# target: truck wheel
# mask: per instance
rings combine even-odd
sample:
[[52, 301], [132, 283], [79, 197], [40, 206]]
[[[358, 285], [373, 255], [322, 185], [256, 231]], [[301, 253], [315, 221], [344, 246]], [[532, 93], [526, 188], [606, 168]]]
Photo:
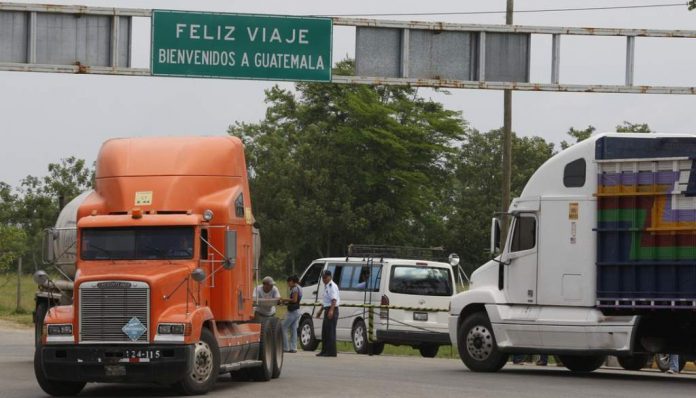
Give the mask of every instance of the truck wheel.
[[254, 381], [266, 381], [270, 380], [273, 374], [274, 350], [273, 343], [274, 335], [271, 322], [264, 320], [261, 326], [261, 331], [259, 351], [259, 356], [262, 363], [260, 367], [248, 368], [249, 374]]
[[274, 350], [273, 363], [272, 378], [278, 378], [281, 374], [284, 357], [283, 340], [283, 331], [281, 323], [276, 317], [271, 318], [271, 323], [273, 331], [273, 344]]
[[592, 372], [602, 366], [606, 359], [606, 356], [598, 355], [600, 356], [589, 356], [567, 355], [561, 355], [559, 357], [564, 366], [573, 372], [584, 373]]
[[418, 348], [422, 357], [427, 358], [435, 358], [439, 350], [439, 346], [436, 344], [423, 344], [418, 347]]
[[501, 369], [507, 361], [508, 355], [499, 351], [495, 339], [490, 322], [486, 314], [482, 312], [478, 312], [468, 316], [461, 325], [458, 332], [458, 350], [461, 358], [465, 365], [471, 370], [475, 372], [495, 372]]
[[191, 360], [192, 364], [191, 372], [185, 376], [183, 380], [176, 384], [177, 389], [184, 395], [199, 395], [204, 394], [211, 390], [216, 381], [220, 367], [220, 351], [216, 340], [213, 334], [209, 329], [204, 327], [201, 331], [200, 341], [195, 344], [192, 352], [192, 356]]
[[306, 316], [302, 318], [300, 323], [298, 332], [300, 339], [300, 344], [301, 348], [305, 351], [315, 351], [319, 344], [319, 342], [315, 337], [313, 320], [310, 316]]
[[34, 368], [35, 376], [39, 385], [44, 392], [50, 395], [59, 397], [64, 396], [74, 396], [80, 393], [86, 384], [85, 382], [74, 382], [55, 380], [51, 380], [46, 378], [42, 368], [42, 359], [41, 348], [35, 350], [34, 361]]
[[48, 310], [48, 303], [42, 300], [37, 303], [35, 310], [35, 347], [38, 348], [41, 344], [41, 342], [43, 331], [44, 320]]
[[620, 357], [617, 358], [618, 362], [623, 369], [632, 371], [636, 371], [640, 370], [648, 365], [648, 360], [652, 358], [650, 354], [634, 354], [636, 355]]
[[368, 354], [369, 350], [369, 345], [368, 340], [367, 329], [365, 324], [363, 320], [358, 319], [354, 324], [352, 330], [351, 337], [352, 335], [352, 343], [354, 350], [357, 354]]

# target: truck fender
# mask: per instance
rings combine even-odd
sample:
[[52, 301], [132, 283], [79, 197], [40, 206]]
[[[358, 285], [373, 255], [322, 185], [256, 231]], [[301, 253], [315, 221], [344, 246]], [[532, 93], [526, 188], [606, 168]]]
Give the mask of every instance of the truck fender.
[[[191, 332], [190, 336], [186, 336], [186, 342], [197, 342], [200, 338], [201, 330], [206, 322], [212, 321], [211, 332], [217, 336], [217, 333], [214, 326], [214, 317], [212, 312], [209, 307], [199, 307], [190, 312], [190, 304], [189, 307], [189, 312], [187, 315], [186, 304], [180, 304], [168, 308], [159, 318], [158, 323], [189, 323], [191, 326]], [[153, 325], [154, 327], [158, 327], [157, 325]]]
[[494, 304], [504, 302], [504, 295], [498, 289], [481, 288], [466, 291], [458, 294], [452, 298], [450, 309], [449, 330], [450, 338], [452, 345], [456, 349], [458, 345], [458, 337], [459, 327], [467, 316], [476, 312], [486, 312], [490, 319], [491, 314], [488, 314], [487, 307], [495, 308], [497, 306], [489, 304]]

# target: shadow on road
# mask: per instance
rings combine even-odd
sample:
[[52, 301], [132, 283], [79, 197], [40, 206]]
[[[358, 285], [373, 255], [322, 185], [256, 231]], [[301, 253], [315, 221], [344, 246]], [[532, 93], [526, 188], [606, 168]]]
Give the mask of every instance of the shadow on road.
[[[83, 397], [120, 397], [139, 398], [162, 397], [179, 396], [178, 392], [173, 388], [165, 385], [149, 384], [118, 384], [88, 383], [84, 391], [78, 396]], [[217, 381], [211, 393], [216, 392], [233, 393], [239, 388], [252, 382], [246, 382], [232, 381], [229, 377], [223, 375]]]

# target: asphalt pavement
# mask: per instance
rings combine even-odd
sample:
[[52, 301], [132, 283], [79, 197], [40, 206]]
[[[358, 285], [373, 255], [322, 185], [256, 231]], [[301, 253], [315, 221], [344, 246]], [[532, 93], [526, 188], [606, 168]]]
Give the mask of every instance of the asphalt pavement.
[[[630, 372], [613, 369], [603, 369], [587, 375], [573, 375], [564, 368], [509, 365], [496, 374], [479, 374], [468, 371], [459, 360], [382, 356], [369, 357], [352, 354], [339, 354], [339, 358], [316, 358], [313, 353], [286, 354], [286, 360], [281, 378], [265, 382], [236, 382], [226, 375], [220, 377], [215, 388], [208, 396], [215, 397], [370, 397], [438, 397], [524, 398], [589, 397], [693, 397], [696, 393], [696, 374], [666, 375], [653, 370]], [[19, 329], [0, 321], [0, 397], [33, 398], [45, 396], [35, 382], [32, 364], [33, 349], [31, 329]], [[174, 392], [167, 387], [154, 385], [89, 384], [79, 396], [90, 397], [161, 397], [174, 396]]]

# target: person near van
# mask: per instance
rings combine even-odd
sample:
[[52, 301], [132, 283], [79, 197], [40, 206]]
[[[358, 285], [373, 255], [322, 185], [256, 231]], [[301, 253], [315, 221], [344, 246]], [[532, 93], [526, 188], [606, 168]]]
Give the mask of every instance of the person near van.
[[[256, 304], [255, 311], [255, 319], [258, 320], [269, 317], [273, 317], [276, 313], [276, 309], [275, 305], [279, 300], [281, 296], [279, 291], [275, 285], [273, 278], [267, 276], [262, 279], [262, 284], [258, 286], [254, 291], [254, 299], [265, 300]], [[276, 301], [271, 300], [276, 298]]]
[[338, 286], [332, 280], [332, 274], [330, 270], [325, 270], [322, 274], [322, 280], [324, 284], [324, 292], [322, 302], [322, 307], [317, 313], [316, 317], [320, 319], [323, 311], [324, 315], [322, 327], [322, 350], [316, 355], [323, 357], [337, 357], [336, 338], [336, 333], [340, 301]]
[[680, 370], [679, 355], [673, 354], [672, 353], [669, 357], [669, 368], [667, 371], [668, 374], [675, 374], [680, 373]]
[[[281, 300], [287, 304], [287, 314], [282, 323], [283, 335], [283, 348], [285, 352], [292, 353], [297, 353], [297, 332], [300, 315], [300, 302], [302, 298], [302, 291], [299, 286], [299, 279], [297, 275], [292, 275], [287, 278], [289, 293], [289, 298]], [[290, 338], [288, 342], [288, 332], [290, 332]]]

